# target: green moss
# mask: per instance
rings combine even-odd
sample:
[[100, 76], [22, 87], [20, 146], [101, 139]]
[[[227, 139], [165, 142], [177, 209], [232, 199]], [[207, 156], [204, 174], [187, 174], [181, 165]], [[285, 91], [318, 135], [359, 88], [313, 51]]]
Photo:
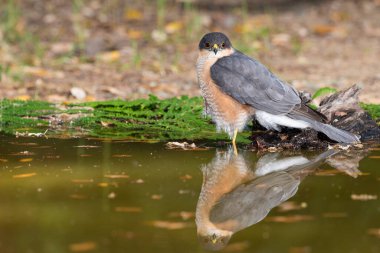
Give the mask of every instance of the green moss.
[[72, 107], [81, 106], [86, 106], [94, 108], [93, 114], [81, 118], [75, 121], [73, 125], [82, 127], [86, 129], [90, 129], [90, 135], [101, 137], [129, 137], [134, 139], [175, 140], [180, 140], [187, 139], [191, 140], [208, 139], [227, 139], [226, 134], [220, 134], [215, 132], [215, 127], [209, 120], [202, 117], [203, 105], [202, 99], [198, 97], [190, 98], [184, 96], [180, 98], [174, 98], [161, 100], [151, 95], [149, 99], [142, 99], [131, 101], [124, 101], [118, 100], [102, 102], [93, 102], [75, 105]]
[[378, 104], [368, 104], [360, 103], [361, 107], [369, 113], [373, 119], [378, 120], [380, 117], [380, 105]]
[[313, 94], [312, 99], [313, 99], [326, 95], [331, 94], [337, 92], [337, 89], [329, 87], [324, 87], [319, 89]]
[[51, 104], [47, 102], [39, 101], [28, 101], [6, 100], [0, 100], [0, 131], [3, 132], [13, 134], [19, 131], [26, 131], [31, 132], [40, 131], [43, 129], [47, 129], [49, 123], [44, 118], [45, 116], [53, 114], [59, 111]]
[[[140, 140], [149, 141], [200, 140], [205, 141], [228, 140], [226, 133], [217, 133], [211, 120], [202, 116], [203, 106], [202, 98], [198, 97], [191, 98], [185, 97], [160, 100], [152, 95], [149, 99], [142, 99], [131, 101], [118, 100], [72, 104], [63, 109], [58, 109], [55, 105], [40, 101], [24, 101], [4, 100], [0, 101], [0, 131], [10, 134], [18, 132], [40, 133], [49, 128], [49, 135], [58, 136], [63, 134], [67, 137], [81, 135], [104, 138]], [[362, 104], [363, 108], [370, 113], [373, 118], [378, 119], [380, 115], [380, 105], [370, 104]], [[249, 143], [249, 130], [238, 135], [238, 143]]]

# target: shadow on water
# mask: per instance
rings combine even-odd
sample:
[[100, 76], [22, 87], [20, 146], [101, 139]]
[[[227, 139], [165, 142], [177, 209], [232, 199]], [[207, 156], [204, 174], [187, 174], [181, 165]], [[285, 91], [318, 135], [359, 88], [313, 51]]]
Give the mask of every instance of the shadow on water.
[[220, 250], [227, 252], [380, 252], [380, 204], [378, 199], [380, 179], [380, 148], [364, 151], [327, 151], [323, 153], [272, 153], [260, 154], [241, 150], [236, 157], [230, 149], [188, 150], [167, 150], [164, 143], [137, 143], [103, 140], [71, 139], [17, 138], [1, 135], [0, 143], [0, 253], [35, 252], [203, 252], [209, 250]]

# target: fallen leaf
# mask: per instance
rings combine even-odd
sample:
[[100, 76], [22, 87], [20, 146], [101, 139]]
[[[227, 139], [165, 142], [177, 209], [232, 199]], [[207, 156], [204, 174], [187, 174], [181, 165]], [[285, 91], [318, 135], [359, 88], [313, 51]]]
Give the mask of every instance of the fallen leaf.
[[278, 46], [284, 47], [289, 46], [289, 45], [291, 41], [291, 35], [289, 34], [284, 33], [281, 33], [273, 35], [272, 42], [273, 45]]
[[16, 100], [26, 101], [31, 99], [32, 98], [28, 95], [20, 95], [14, 98]]
[[69, 195], [70, 198], [75, 199], [87, 199], [87, 196], [86, 195], [78, 194], [73, 194]]
[[85, 99], [86, 95], [86, 93], [83, 88], [77, 87], [72, 87], [70, 90], [70, 94], [75, 98], [79, 100], [81, 100]]
[[69, 247], [70, 251], [75, 252], [82, 252], [95, 250], [97, 248], [97, 244], [95, 242], [89, 241], [85, 241], [87, 242], [74, 243], [69, 245]]
[[374, 159], [380, 159], [380, 156], [370, 156], [367, 158]]
[[92, 183], [95, 181], [92, 179], [72, 179], [71, 182], [80, 184], [85, 183]]
[[151, 196], [151, 199], [156, 200], [158, 200], [162, 199], [162, 195], [154, 194]]
[[323, 217], [328, 218], [345, 218], [349, 215], [346, 213], [323, 213]]
[[110, 199], [112, 199], [116, 198], [116, 193], [112, 192], [110, 192], [107, 197]]
[[182, 176], [179, 178], [183, 181], [186, 181], [192, 179], [192, 176], [187, 174]]
[[115, 125], [113, 122], [101, 121], [100, 122], [103, 127], [114, 127]]
[[165, 31], [169, 34], [172, 34], [177, 32], [183, 29], [183, 23], [180, 21], [169, 22], [165, 27]]
[[73, 147], [82, 148], [97, 148], [101, 146], [87, 145], [77, 145], [79, 146], [75, 146]]
[[182, 212], [173, 212], [169, 213], [169, 217], [177, 218], [179, 217], [183, 219], [183, 220], [187, 220], [194, 217], [195, 216], [194, 212], [180, 211]]
[[380, 238], [380, 228], [370, 228], [372, 229], [368, 229], [368, 231], [367, 231], [369, 235], [372, 235], [378, 237], [376, 238]]
[[50, 71], [42, 68], [27, 66], [25, 68], [24, 66], [24, 71], [26, 74], [30, 74], [37, 77], [52, 77], [53, 75], [54, 74]]
[[124, 14], [124, 18], [127, 20], [132, 21], [132, 20], [136, 21], [144, 19], [143, 18], [143, 13], [141, 11], [134, 9], [127, 9]]
[[312, 251], [310, 246], [305, 246], [303, 247], [290, 247], [288, 252], [291, 253], [311, 253]]
[[144, 180], [142, 179], [137, 179], [135, 182], [135, 183], [140, 184], [144, 183]]
[[377, 195], [361, 194], [351, 194], [351, 199], [353, 200], [362, 201], [377, 200], [378, 196]]
[[208, 150], [208, 148], [200, 148], [195, 145], [195, 143], [190, 144], [186, 142], [169, 142], [165, 144], [166, 148], [171, 149], [175, 149], [192, 150]]
[[144, 34], [142, 31], [134, 29], [130, 29], [127, 31], [127, 35], [129, 39], [132, 39], [137, 40], [142, 38]]
[[83, 157], [91, 157], [94, 155], [90, 154], [81, 154], [78, 156]]
[[15, 155], [16, 156], [20, 155], [25, 156], [34, 155], [34, 153], [29, 151], [21, 151], [21, 152], [9, 154], [11, 155]]
[[33, 158], [22, 158], [24, 159], [20, 159], [19, 162], [25, 163], [33, 161]]
[[158, 43], [162, 43], [166, 41], [167, 39], [167, 34], [164, 32], [160, 30], [156, 30], [158, 29], [152, 31], [151, 36], [154, 41]]
[[291, 223], [303, 221], [307, 221], [314, 220], [314, 217], [309, 215], [293, 215], [291, 216], [274, 216], [268, 217], [264, 220], [272, 222], [288, 223]]
[[9, 160], [5, 159], [0, 159], [0, 162], [7, 162]]
[[137, 213], [135, 212], [140, 212], [143, 210], [139, 207], [115, 207], [115, 211], [118, 212], [130, 212]]
[[47, 155], [45, 156], [44, 157], [44, 158], [51, 159], [58, 159], [61, 157], [58, 155]]
[[99, 187], [108, 187], [109, 185], [109, 184], [105, 182], [101, 182], [97, 184]]
[[191, 222], [175, 222], [158, 220], [156, 221], [148, 222], [148, 224], [158, 228], [166, 229], [171, 230], [175, 230], [182, 229], [186, 228], [193, 227], [193, 223]]
[[118, 61], [121, 57], [121, 52], [116, 50], [113, 51], [105, 52], [101, 54], [98, 56], [100, 60], [104, 61], [105, 62], [113, 62]]
[[318, 25], [315, 25], [313, 28], [313, 32], [319, 35], [326, 35], [334, 31], [335, 27], [330, 25], [327, 25], [322, 24]]
[[123, 158], [131, 157], [131, 155], [125, 154], [115, 154], [113, 155], [112, 156], [112, 157]]
[[294, 201], [287, 201], [278, 206], [278, 211], [281, 212], [286, 212], [290, 211], [303, 209], [307, 207], [307, 203], [305, 202], [298, 203]]
[[24, 178], [31, 177], [37, 175], [36, 173], [23, 173], [25, 174], [21, 174], [13, 175], [13, 178]]
[[111, 174], [113, 175], [109, 174], [108, 175], [104, 175], [104, 177], [113, 179], [122, 178], [129, 178], [129, 176], [127, 175], [121, 175]]

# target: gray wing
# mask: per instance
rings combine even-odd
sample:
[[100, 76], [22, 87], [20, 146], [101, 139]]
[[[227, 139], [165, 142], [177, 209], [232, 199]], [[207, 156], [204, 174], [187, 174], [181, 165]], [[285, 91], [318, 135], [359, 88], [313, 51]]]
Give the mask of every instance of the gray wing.
[[230, 56], [224, 57], [218, 60], [211, 68], [211, 77], [215, 83], [219, 86], [221, 90], [243, 104], [251, 105], [254, 109], [265, 111], [272, 114], [284, 114], [290, 112], [296, 105], [301, 104], [301, 99], [298, 93], [289, 85], [283, 82], [279, 79], [263, 65], [257, 61], [237, 51]]
[[224, 195], [212, 209], [210, 215], [210, 220], [214, 223], [222, 223], [228, 221], [234, 221], [234, 233], [258, 222], [265, 218], [271, 209], [292, 197], [296, 192], [301, 181], [286, 172], [279, 171], [260, 177], [246, 184], [243, 184], [239, 186], [231, 192]]

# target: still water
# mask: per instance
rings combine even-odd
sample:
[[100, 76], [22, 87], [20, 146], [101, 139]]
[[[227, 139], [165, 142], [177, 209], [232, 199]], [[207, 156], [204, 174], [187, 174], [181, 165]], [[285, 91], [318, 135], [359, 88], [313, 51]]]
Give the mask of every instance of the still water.
[[137, 143], [118, 141], [75, 139], [16, 138], [1, 135], [0, 146], [0, 253], [39, 252], [202, 252], [217, 250], [224, 252], [256, 252], [260, 253], [285, 252], [293, 253], [358, 252], [380, 252], [380, 148], [374, 148], [366, 151], [303, 153], [275, 153], [259, 154], [255, 152], [240, 150], [237, 157], [228, 148], [197, 150], [166, 149], [164, 143]]

